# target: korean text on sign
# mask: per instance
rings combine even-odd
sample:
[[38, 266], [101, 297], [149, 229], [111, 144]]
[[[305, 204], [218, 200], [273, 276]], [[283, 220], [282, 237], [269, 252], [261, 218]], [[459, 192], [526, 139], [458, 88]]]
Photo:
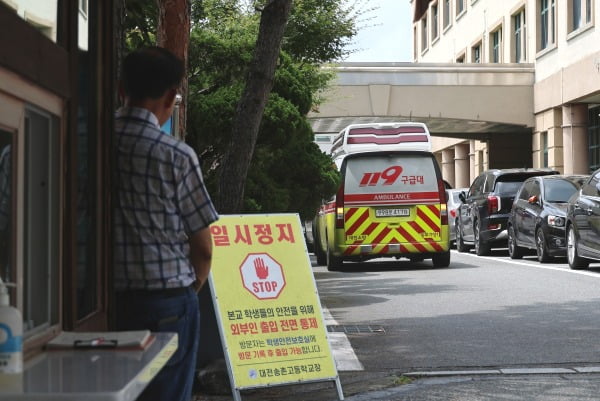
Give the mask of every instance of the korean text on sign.
[[256, 244], [269, 245], [275, 243], [295, 243], [294, 235], [291, 224], [256, 224], [250, 225], [246, 224], [234, 226], [234, 232], [229, 232], [228, 227], [224, 225], [213, 224], [210, 228], [213, 238], [215, 246], [229, 246], [233, 244], [242, 244], [251, 245]]

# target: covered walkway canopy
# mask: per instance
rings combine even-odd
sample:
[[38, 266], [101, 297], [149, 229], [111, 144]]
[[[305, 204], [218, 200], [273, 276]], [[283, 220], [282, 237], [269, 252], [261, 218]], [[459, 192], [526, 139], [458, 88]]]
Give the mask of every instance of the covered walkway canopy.
[[534, 125], [533, 100], [534, 68], [532, 64], [445, 64], [401, 63], [342, 63], [336, 66], [326, 67], [333, 69], [337, 75], [333, 86], [324, 95], [324, 101], [317, 110], [308, 114], [315, 134], [336, 133], [346, 126], [353, 123], [396, 121], [417, 121], [426, 123], [434, 136], [487, 140], [493, 134], [529, 132]]

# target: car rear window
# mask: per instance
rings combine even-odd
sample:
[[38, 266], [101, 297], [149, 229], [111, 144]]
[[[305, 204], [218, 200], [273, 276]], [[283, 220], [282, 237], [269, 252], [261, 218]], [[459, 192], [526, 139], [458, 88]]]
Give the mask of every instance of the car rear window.
[[364, 156], [347, 159], [345, 171], [345, 193], [350, 194], [377, 194], [400, 193], [428, 193], [433, 192], [438, 193], [438, 185], [434, 158], [429, 154], [414, 154], [400, 155], [396, 153], [391, 155], [382, 155]]
[[[497, 194], [503, 196], [512, 196], [516, 194], [524, 181], [529, 178], [536, 175], [548, 175], [543, 173], [537, 174], [508, 174], [500, 176], [497, 178], [493, 192]], [[556, 174], [553, 171], [552, 174]]]
[[497, 182], [494, 191], [496, 193], [499, 195], [515, 195], [521, 186], [523, 181], [501, 181]]

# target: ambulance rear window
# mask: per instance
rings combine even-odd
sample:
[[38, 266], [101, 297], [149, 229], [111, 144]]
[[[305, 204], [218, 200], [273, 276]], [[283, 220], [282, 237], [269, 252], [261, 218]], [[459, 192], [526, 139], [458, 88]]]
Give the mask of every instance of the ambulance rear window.
[[417, 154], [400, 155], [396, 153], [392, 155], [370, 155], [347, 159], [345, 171], [345, 194], [364, 194], [437, 193], [438, 187], [436, 171], [433, 156], [426, 154], [421, 155]]

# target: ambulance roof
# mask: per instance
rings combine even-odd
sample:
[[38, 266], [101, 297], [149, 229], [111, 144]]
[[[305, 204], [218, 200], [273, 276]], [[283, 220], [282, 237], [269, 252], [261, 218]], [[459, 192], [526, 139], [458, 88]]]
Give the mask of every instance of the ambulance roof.
[[397, 122], [391, 123], [353, 124], [346, 127], [335, 137], [331, 151], [331, 156], [334, 160], [342, 157], [347, 154], [380, 151], [397, 151], [402, 150], [425, 151], [431, 151], [431, 141], [430, 134], [426, 125], [422, 123], [414, 122]]

